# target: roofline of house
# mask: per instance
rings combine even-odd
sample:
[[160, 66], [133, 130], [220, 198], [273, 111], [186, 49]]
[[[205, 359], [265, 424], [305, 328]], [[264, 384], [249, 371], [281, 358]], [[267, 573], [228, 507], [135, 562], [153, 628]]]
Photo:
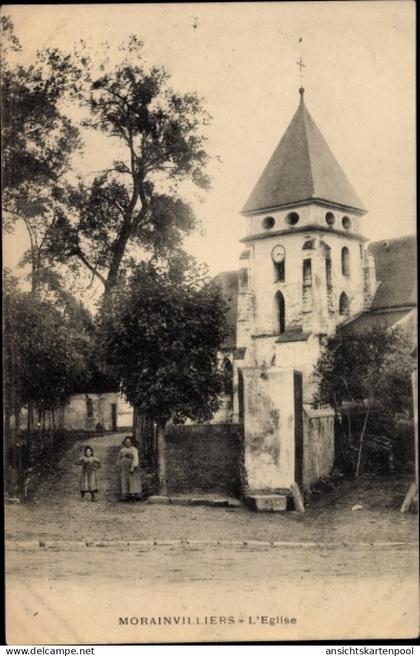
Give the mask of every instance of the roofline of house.
[[416, 304], [405, 304], [403, 305], [385, 306], [383, 307], [364, 310], [358, 313], [354, 316], [346, 321], [341, 323], [337, 328], [340, 329], [351, 324], [357, 320], [364, 315], [376, 315], [381, 314], [401, 312], [405, 311], [408, 312], [411, 310], [416, 309]]
[[407, 234], [402, 236], [385, 238], [380, 240], [371, 241], [369, 247], [376, 246], [380, 246], [387, 242], [391, 244], [393, 244], [397, 242], [402, 242], [411, 239], [416, 240], [416, 235], [412, 233], [411, 234]]

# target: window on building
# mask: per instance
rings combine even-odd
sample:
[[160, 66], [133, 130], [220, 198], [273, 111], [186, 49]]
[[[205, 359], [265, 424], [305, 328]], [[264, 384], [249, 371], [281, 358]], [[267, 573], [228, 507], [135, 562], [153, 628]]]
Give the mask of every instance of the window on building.
[[243, 288], [247, 288], [248, 286], [248, 271], [245, 267], [239, 271], [239, 279], [240, 287]]
[[302, 249], [305, 250], [310, 250], [314, 248], [314, 239], [310, 239], [305, 241], [303, 246]]
[[296, 212], [290, 212], [286, 217], [286, 223], [289, 225], [296, 225], [299, 220], [299, 214]]
[[335, 217], [333, 213], [331, 212], [327, 212], [325, 216], [325, 220], [327, 224], [327, 225], [332, 226], [335, 222]]
[[330, 257], [326, 257], [325, 262], [326, 280], [327, 292], [331, 291], [332, 287], [332, 262]]
[[311, 286], [312, 284], [312, 270], [311, 259], [307, 259], [303, 260], [303, 285], [306, 286]]
[[345, 276], [350, 276], [350, 255], [348, 247], [343, 247], [341, 253], [341, 260], [342, 274]]
[[342, 316], [349, 316], [350, 312], [349, 300], [345, 292], [344, 292], [340, 295], [339, 302], [339, 314]]
[[344, 216], [342, 220], [342, 224], [345, 230], [350, 230], [352, 223], [351, 225], [351, 220], [349, 217], [345, 216]]
[[226, 357], [223, 362], [222, 368], [223, 380], [223, 390], [225, 394], [232, 395], [233, 391], [233, 367], [231, 361]]
[[274, 269], [274, 282], [284, 282], [285, 280], [285, 261], [284, 258], [281, 262], [277, 262], [273, 263]]
[[263, 218], [262, 224], [264, 229], [270, 229], [275, 226], [275, 221], [274, 217], [270, 216]]
[[334, 311], [333, 302], [333, 297], [332, 290], [333, 292], [332, 277], [332, 262], [330, 254], [329, 256], [325, 258], [325, 266], [326, 282], [327, 296], [328, 308], [330, 311]]
[[275, 294], [275, 328], [277, 333], [283, 333], [285, 330], [285, 302], [283, 294], [280, 291]]
[[85, 400], [86, 398], [86, 407], [87, 417], [89, 417], [89, 418], [94, 416], [93, 402], [91, 398], [90, 397], [86, 395]]
[[239, 421], [243, 426], [244, 414], [244, 387], [243, 374], [239, 368], [238, 375], [238, 407]]
[[303, 311], [306, 312], [312, 310], [312, 300], [313, 302], [312, 293], [312, 264], [311, 259], [303, 259], [303, 265], [302, 272], [303, 278], [302, 295]]

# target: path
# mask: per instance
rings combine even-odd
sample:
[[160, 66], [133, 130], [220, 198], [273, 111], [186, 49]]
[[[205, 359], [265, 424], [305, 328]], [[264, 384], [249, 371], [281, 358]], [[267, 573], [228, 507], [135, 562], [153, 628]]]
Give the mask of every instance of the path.
[[97, 473], [99, 489], [98, 502], [102, 505], [116, 502], [118, 495], [118, 473], [116, 465], [119, 449], [124, 438], [128, 433], [115, 433], [92, 437], [75, 442], [58, 465], [57, 470], [44, 481], [36, 491], [34, 501], [36, 505], [41, 504], [45, 506], [60, 504], [64, 512], [78, 508], [80, 501], [79, 486], [80, 466], [76, 465], [78, 458], [82, 456], [86, 445], [90, 445], [94, 451], [94, 455], [101, 460], [102, 466]]
[[[39, 490], [33, 503], [7, 507], [7, 636], [10, 644], [39, 644], [229, 640], [279, 640], [345, 637], [410, 637], [417, 634], [417, 578], [416, 515], [399, 513], [399, 498], [406, 490], [405, 481], [383, 480], [351, 482], [309, 507], [306, 513], [258, 514], [244, 509], [117, 503], [118, 474], [115, 462], [122, 435], [115, 434], [88, 440], [104, 463], [99, 472], [99, 503], [80, 503], [78, 489], [79, 468], [74, 464], [86, 441], [77, 443]], [[182, 625], [158, 625], [161, 617], [181, 618]], [[296, 624], [281, 624], [275, 618], [296, 616]], [[361, 500], [364, 509], [354, 513], [351, 506]]]
[[[78, 488], [80, 469], [75, 463], [87, 441], [80, 441], [65, 455], [55, 473], [48, 478], [38, 491], [33, 503], [6, 506], [6, 536], [11, 539], [24, 540], [201, 540], [240, 541], [255, 540], [273, 542], [278, 541], [336, 543], [401, 542], [412, 543], [417, 540], [417, 515], [400, 513], [399, 508], [407, 488], [406, 482], [392, 479], [361, 479], [343, 483], [334, 494], [322, 494], [317, 502], [308, 507], [304, 514], [289, 512], [278, 514], [252, 512], [244, 508], [216, 508], [163, 505], [150, 505], [146, 503], [124, 504], [118, 503], [118, 472], [116, 461], [123, 434], [113, 434], [88, 439], [103, 464], [98, 473], [99, 492], [98, 503], [81, 503]], [[357, 503], [364, 505], [362, 510], [353, 513], [352, 506]]]

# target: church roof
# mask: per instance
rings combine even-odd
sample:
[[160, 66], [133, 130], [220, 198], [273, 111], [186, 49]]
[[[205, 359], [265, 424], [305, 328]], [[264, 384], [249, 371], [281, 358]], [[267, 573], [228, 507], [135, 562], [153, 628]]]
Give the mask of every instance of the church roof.
[[304, 89], [300, 89], [301, 102], [290, 124], [255, 186], [242, 211], [246, 214], [286, 206], [316, 199], [362, 212], [366, 211], [362, 203], [306, 108], [303, 98]]
[[396, 308], [395, 310], [382, 309], [376, 312], [370, 311], [363, 312], [354, 319], [347, 322], [339, 326], [339, 330], [347, 334], [358, 335], [368, 333], [377, 328], [383, 329], [383, 330], [394, 327], [397, 323], [408, 317], [411, 312], [413, 312], [413, 308], [405, 309]]
[[416, 305], [417, 295], [416, 236], [406, 236], [404, 237], [370, 243], [368, 249], [370, 254], [374, 256], [376, 276], [378, 286], [370, 309], [375, 310], [381, 308], [399, 307], [407, 305]]
[[[417, 301], [416, 246], [416, 239], [413, 235], [399, 238], [371, 243], [368, 248], [370, 254], [374, 256], [376, 276], [378, 286], [371, 304], [368, 310], [341, 325], [340, 330], [352, 334], [362, 334], [369, 331], [375, 327], [389, 328], [404, 320], [408, 320], [414, 311]], [[408, 324], [407, 332], [411, 330], [410, 325]]]

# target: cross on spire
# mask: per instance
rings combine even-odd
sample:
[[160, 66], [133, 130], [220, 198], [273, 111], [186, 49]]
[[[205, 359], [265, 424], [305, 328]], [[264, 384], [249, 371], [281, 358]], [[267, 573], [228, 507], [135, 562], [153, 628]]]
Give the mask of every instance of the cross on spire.
[[300, 99], [301, 105], [303, 102], [303, 96], [304, 92], [303, 83], [303, 68], [305, 68], [305, 66], [304, 62], [302, 58], [302, 44], [303, 40], [302, 37], [299, 37], [299, 61], [296, 62], [299, 68], [301, 85], [300, 84], [299, 92], [301, 97]]
[[304, 69], [305, 65], [303, 62], [302, 58], [300, 57], [298, 62], [296, 62], [300, 69], [300, 75], [302, 79], [303, 74], [302, 69], [303, 67]]

